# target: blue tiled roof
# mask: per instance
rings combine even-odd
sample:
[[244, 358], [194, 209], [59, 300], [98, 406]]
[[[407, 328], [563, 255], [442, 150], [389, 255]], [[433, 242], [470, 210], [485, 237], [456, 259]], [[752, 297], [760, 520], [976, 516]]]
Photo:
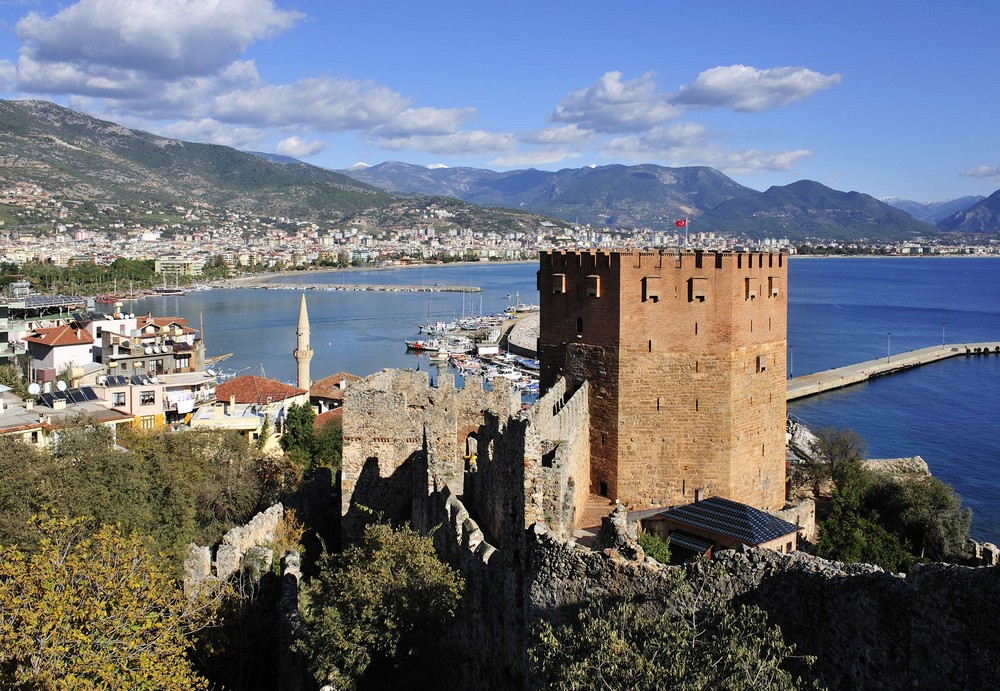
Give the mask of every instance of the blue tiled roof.
[[749, 545], [757, 545], [799, 531], [798, 526], [744, 504], [720, 497], [712, 497], [701, 501], [665, 511], [658, 515], [680, 523], [733, 538]]
[[682, 547], [693, 551], [699, 554], [704, 554], [714, 546], [710, 540], [703, 538], [691, 535], [682, 531], [675, 531], [669, 535], [669, 543], [671, 547], [676, 546]]

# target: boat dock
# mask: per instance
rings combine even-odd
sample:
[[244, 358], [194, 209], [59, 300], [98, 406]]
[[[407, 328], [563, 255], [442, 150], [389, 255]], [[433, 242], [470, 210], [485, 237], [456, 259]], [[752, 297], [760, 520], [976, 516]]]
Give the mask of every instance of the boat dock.
[[1000, 354], [1000, 341], [980, 343], [956, 344], [936, 346], [894, 354], [881, 358], [790, 379], [786, 385], [786, 400], [793, 400], [848, 386], [922, 365], [957, 356], [971, 356], [987, 354]]
[[435, 285], [366, 284], [328, 283], [290, 283], [254, 282], [222, 287], [248, 289], [311, 291], [361, 291], [384, 292], [452, 292], [475, 293], [481, 292], [481, 288], [477, 286]]

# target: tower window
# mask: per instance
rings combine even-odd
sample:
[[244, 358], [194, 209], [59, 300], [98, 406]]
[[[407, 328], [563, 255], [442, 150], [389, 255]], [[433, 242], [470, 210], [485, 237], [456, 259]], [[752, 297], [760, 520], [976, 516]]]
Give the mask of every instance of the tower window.
[[562, 273], [557, 273], [552, 275], [552, 289], [553, 293], [566, 293], [566, 275]]
[[643, 301], [651, 301], [655, 302], [659, 300], [660, 296], [660, 276], [650, 275], [651, 276], [646, 276], [642, 279]]
[[587, 285], [587, 294], [591, 297], [601, 297], [601, 281], [599, 275], [588, 275], [586, 279]]
[[768, 293], [770, 297], [776, 297], [779, 293], [780, 282], [780, 278], [776, 276], [770, 276], [768, 279]]
[[577, 333], [582, 333], [583, 331], [583, 321], [582, 317], [578, 317], [577, 319], [576, 326]]
[[745, 300], [753, 300], [757, 297], [756, 290], [756, 286], [754, 286], [752, 282], [754, 279], [750, 277], [745, 277]]
[[756, 370], [758, 373], [766, 371], [767, 367], [767, 355], [758, 355], [756, 359]]
[[689, 280], [689, 301], [704, 301], [707, 295], [707, 291], [708, 281], [706, 277], [691, 277]]

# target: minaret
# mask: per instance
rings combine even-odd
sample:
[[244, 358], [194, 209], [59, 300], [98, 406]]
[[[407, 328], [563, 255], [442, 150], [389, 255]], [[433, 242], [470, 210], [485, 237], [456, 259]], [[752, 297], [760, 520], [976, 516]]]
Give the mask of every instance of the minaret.
[[310, 330], [305, 295], [303, 291], [301, 298], [297, 328], [297, 347], [293, 354], [297, 364], [297, 384], [298, 388], [309, 390], [311, 385], [310, 370], [310, 362], [314, 352], [310, 346]]

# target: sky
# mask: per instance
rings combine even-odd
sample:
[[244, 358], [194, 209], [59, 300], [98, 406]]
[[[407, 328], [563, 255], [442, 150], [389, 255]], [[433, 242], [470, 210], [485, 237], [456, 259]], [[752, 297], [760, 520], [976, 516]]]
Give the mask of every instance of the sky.
[[391, 2], [324, 0], [0, 0], [0, 99], [42, 98], [101, 118], [169, 137], [287, 155], [334, 170], [392, 160], [430, 166], [552, 170], [610, 164], [712, 167], [757, 191], [807, 178], [840, 190], [929, 202], [991, 193], [1000, 188], [1000, 3], [995, 0], [804, 0], [672, 0], [608, 2], [545, 0]]

